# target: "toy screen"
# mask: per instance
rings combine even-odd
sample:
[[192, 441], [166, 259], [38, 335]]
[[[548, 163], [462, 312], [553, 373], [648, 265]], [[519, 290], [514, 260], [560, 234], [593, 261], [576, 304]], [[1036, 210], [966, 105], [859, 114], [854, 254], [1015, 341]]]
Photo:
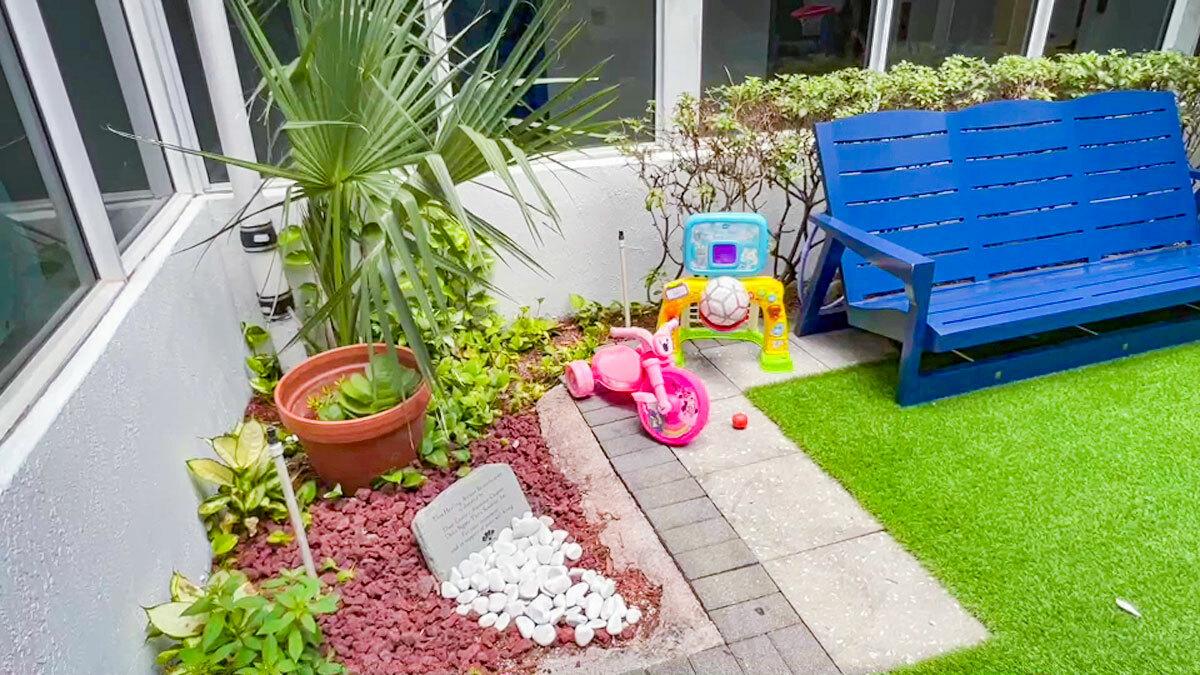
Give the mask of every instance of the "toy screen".
[[691, 239], [685, 243], [685, 255], [689, 272], [702, 276], [716, 274], [750, 275], [760, 273], [765, 263], [759, 256], [760, 230], [755, 224], [738, 222], [727, 223], [711, 222], [702, 222], [695, 225], [691, 232]]
[[734, 265], [738, 259], [738, 245], [731, 243], [717, 243], [712, 246], [711, 260], [713, 264], [717, 266], [727, 266]]

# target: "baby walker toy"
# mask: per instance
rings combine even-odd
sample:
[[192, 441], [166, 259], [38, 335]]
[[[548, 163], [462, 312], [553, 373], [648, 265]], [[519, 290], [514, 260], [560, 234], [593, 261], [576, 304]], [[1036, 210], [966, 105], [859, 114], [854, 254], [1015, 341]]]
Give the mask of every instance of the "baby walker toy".
[[565, 383], [569, 393], [577, 399], [594, 394], [597, 382], [613, 392], [630, 392], [637, 405], [638, 416], [645, 430], [660, 443], [676, 446], [685, 445], [695, 438], [706, 424], [709, 412], [709, 397], [705, 386], [698, 376], [671, 364], [674, 349], [672, 334], [677, 329], [677, 322], [669, 321], [653, 334], [640, 327], [613, 327], [610, 334], [616, 339], [638, 339], [636, 348], [621, 344], [604, 346], [596, 351], [591, 363], [581, 360], [568, 363], [565, 373]]
[[[690, 216], [685, 224], [683, 236], [684, 268], [690, 276], [669, 282], [664, 288], [658, 323], [660, 330], [673, 322], [677, 325], [675, 342], [705, 338], [733, 339], [753, 342], [761, 346], [760, 367], [767, 372], [790, 372], [793, 367], [788, 344], [788, 334], [783, 287], [780, 281], [770, 276], [761, 276], [768, 262], [770, 234], [766, 220], [760, 215], [752, 213], [703, 213]], [[676, 365], [684, 365], [683, 349], [676, 351]], [[693, 313], [701, 325], [694, 326], [690, 323]]]

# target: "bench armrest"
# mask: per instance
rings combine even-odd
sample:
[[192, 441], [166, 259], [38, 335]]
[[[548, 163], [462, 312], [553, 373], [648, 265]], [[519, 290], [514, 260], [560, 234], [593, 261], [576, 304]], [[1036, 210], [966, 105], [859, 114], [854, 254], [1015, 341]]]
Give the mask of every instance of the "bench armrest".
[[[871, 233], [846, 223], [826, 213], [810, 215], [810, 220], [844, 245], [865, 258], [873, 265], [900, 279], [910, 286], [918, 279], [932, 279], [934, 260]], [[929, 288], [913, 290], [928, 292]]]

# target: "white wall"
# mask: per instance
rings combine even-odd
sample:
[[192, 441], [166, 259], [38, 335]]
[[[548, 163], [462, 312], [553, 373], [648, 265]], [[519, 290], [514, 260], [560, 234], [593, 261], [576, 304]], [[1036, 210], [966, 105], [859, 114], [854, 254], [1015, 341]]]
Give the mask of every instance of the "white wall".
[[195, 510], [199, 500], [182, 462], [206, 451], [201, 437], [221, 433], [238, 420], [249, 393], [243, 370], [236, 296], [253, 297], [239, 268], [235, 241], [223, 240], [202, 259], [198, 251], [176, 255], [168, 254], [213, 227], [205, 208], [193, 224], [177, 226], [139, 268], [94, 332], [27, 416], [0, 445], [0, 459], [19, 463], [10, 483], [0, 489], [0, 673], [119, 673], [152, 671], [153, 650], [144, 645], [144, 606], [165, 600], [168, 578], [175, 568], [195, 578], [209, 569], [208, 544]]
[[[518, 261], [498, 263], [493, 283], [510, 298], [500, 298], [500, 311], [512, 315], [523, 305], [536, 307], [538, 298], [543, 298], [542, 313], [553, 317], [570, 313], [569, 297], [572, 292], [602, 303], [620, 299], [618, 231], [625, 230], [630, 299], [645, 301], [642, 279], [659, 260], [662, 248], [644, 204], [647, 192], [623, 157], [611, 156], [599, 159], [567, 162], [567, 168], [540, 165], [539, 178], [561, 215], [562, 236], [545, 229], [541, 246], [534, 243], [519, 210], [509, 201], [498, 199], [494, 190], [471, 185], [463, 188], [467, 207], [484, 216], [526, 248], [547, 272], [539, 274]], [[782, 197], [771, 199], [763, 214], [773, 226], [782, 211]], [[501, 185], [491, 177], [485, 179], [490, 187], [500, 189]], [[679, 258], [680, 242], [672, 242], [674, 252]], [[532, 192], [526, 192], [527, 198], [537, 200]], [[526, 184], [518, 177], [522, 190]]]

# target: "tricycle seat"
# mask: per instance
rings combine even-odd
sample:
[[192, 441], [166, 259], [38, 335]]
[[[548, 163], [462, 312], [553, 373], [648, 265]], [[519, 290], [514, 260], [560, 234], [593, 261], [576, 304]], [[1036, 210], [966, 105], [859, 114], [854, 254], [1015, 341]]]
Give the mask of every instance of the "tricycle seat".
[[[941, 352], [1169, 307], [1200, 300], [1200, 246], [1188, 246], [1060, 268], [1028, 272], [979, 282], [936, 288], [931, 292], [927, 323], [926, 347], [931, 351]], [[908, 312], [908, 300], [902, 292], [852, 303], [850, 323], [856, 324], [856, 310], [894, 310], [901, 313]], [[903, 336], [893, 329], [893, 339], [902, 340]], [[865, 318], [865, 328], [877, 325]]]

